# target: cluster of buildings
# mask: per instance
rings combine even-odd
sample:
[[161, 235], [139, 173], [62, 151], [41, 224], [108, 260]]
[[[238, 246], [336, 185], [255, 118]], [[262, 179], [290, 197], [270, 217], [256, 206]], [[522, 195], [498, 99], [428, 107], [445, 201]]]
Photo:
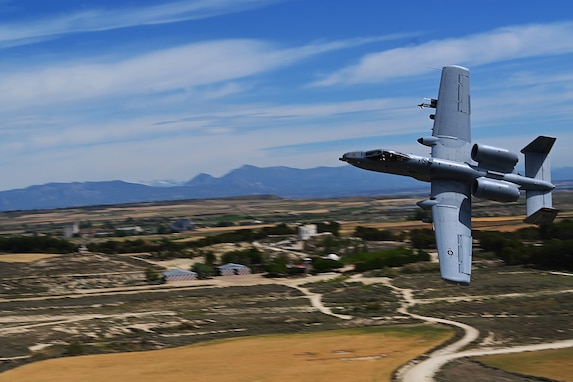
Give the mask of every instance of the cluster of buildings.
[[[299, 225], [296, 239], [292, 240], [286, 240], [275, 244], [276, 246], [286, 250], [300, 250], [304, 249], [304, 243], [310, 241], [319, 239], [324, 235], [317, 232], [317, 227], [315, 224]], [[236, 276], [249, 275], [253, 272], [250, 268], [244, 265], [233, 263], [229, 263], [217, 267], [219, 276]], [[192, 271], [180, 269], [174, 269], [163, 272], [165, 282], [189, 281], [198, 279], [198, 274]], [[305, 274], [310, 272], [312, 266], [310, 258], [305, 257], [300, 264], [290, 264], [290, 267], [294, 267], [301, 268]]]
[[[133, 226], [119, 227], [115, 228], [111, 231], [108, 229], [97, 228], [83, 229], [81, 233], [91, 236], [96, 237], [117, 236], [138, 235], [144, 233], [145, 230], [140, 226], [135, 225]], [[194, 225], [192, 219], [188, 218], [180, 218], [170, 223], [171, 231], [180, 232], [194, 229]], [[78, 221], [64, 224], [63, 231], [63, 238], [71, 238], [80, 235], [80, 225]]]

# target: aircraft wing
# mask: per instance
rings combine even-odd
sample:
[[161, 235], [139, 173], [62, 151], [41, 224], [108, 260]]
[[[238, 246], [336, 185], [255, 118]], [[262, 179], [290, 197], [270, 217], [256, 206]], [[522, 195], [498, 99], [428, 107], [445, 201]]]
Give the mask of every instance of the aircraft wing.
[[443, 180], [433, 180], [431, 186], [432, 202], [432, 213], [441, 274], [442, 278], [448, 281], [467, 285], [470, 281], [471, 272], [472, 250], [471, 223], [471, 191], [469, 185], [459, 181]]
[[432, 133], [433, 137], [437, 138], [432, 146], [432, 157], [446, 159], [461, 162], [470, 162], [471, 158], [470, 154], [471, 150], [470, 102], [469, 69], [459, 66], [445, 66], [442, 70], [441, 79], [437, 101], [435, 105], [436, 109]]
[[[471, 192], [469, 184], [459, 181], [440, 179], [439, 174], [435, 174], [431, 182], [431, 201], [435, 235], [442, 278], [456, 283], [469, 284], [471, 273], [472, 241], [471, 232]], [[436, 109], [432, 133], [432, 157], [465, 163], [471, 163], [470, 89], [469, 84], [469, 69], [459, 66], [445, 66], [442, 71], [438, 97], [434, 104]]]

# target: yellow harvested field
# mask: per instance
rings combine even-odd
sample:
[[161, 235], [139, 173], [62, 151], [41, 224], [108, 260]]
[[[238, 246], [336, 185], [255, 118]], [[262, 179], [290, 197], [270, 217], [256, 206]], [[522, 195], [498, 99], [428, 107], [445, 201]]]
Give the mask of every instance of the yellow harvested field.
[[291, 214], [325, 214], [329, 212], [330, 212], [330, 210], [325, 208], [317, 208], [319, 209], [300, 210], [294, 211], [290, 211]]
[[573, 381], [573, 348], [552, 350], [528, 352], [512, 354], [486, 356], [477, 358], [481, 362], [487, 365], [512, 372], [548, 378], [560, 381]]
[[242, 229], [260, 229], [266, 227], [271, 227], [275, 225], [273, 224], [255, 224], [251, 225], [238, 226], [226, 227], [221, 227], [199, 228], [197, 229], [193, 232], [200, 233], [215, 233], [232, 231]]
[[[477, 230], [491, 230], [495, 231], [512, 232], [527, 227], [535, 227], [535, 225], [522, 223], [525, 216], [511, 216], [509, 217], [489, 217], [473, 218], [472, 223], [472, 229]], [[432, 224], [426, 224], [419, 221], [403, 221], [381, 222], [366, 222], [356, 221], [354, 222], [343, 222], [341, 225], [341, 232], [345, 234], [349, 234], [353, 232], [357, 226], [361, 226], [379, 229], [383, 230], [402, 231], [424, 228], [429, 229], [433, 228]]]
[[23, 253], [19, 254], [4, 254], [0, 255], [0, 262], [9, 262], [13, 263], [15, 262], [28, 263], [43, 259], [55, 257], [60, 256], [60, 254], [55, 254], [33, 253]]
[[417, 326], [381, 327], [340, 330], [305, 334], [247, 337], [208, 342], [184, 347], [144, 352], [85, 356], [55, 359], [33, 363], [0, 374], [0, 382], [16, 381], [21, 382], [60, 382], [85, 381], [94, 382], [123, 381], [154, 382], [158, 380], [195, 380], [204, 382], [239, 381], [305, 382], [334, 381], [390, 381], [392, 373], [398, 367], [452, 336], [452, 331], [447, 327], [424, 325]]

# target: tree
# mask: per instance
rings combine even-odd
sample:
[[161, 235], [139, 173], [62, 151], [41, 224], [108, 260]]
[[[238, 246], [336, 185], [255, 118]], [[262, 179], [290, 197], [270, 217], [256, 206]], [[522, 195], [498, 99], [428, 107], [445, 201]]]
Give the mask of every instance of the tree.
[[250, 248], [250, 249], [234, 251], [228, 252], [222, 255], [221, 261], [224, 263], [237, 263], [247, 265], [262, 264], [263, 260], [263, 253], [256, 248]]
[[262, 228], [262, 233], [263, 233], [268, 236], [269, 235], [291, 235], [296, 233], [296, 229], [288, 227], [285, 223], [281, 223], [273, 227], [266, 227]]
[[205, 263], [211, 265], [215, 263], [216, 261], [216, 255], [212, 252], [214, 251], [206, 251], [204, 254], [204, 259]]
[[166, 225], [161, 223], [157, 225], [156, 232], [159, 234], [166, 234], [171, 233], [171, 231], [169, 227]]
[[418, 249], [427, 248], [432, 248], [436, 246], [435, 237], [433, 230], [427, 229], [415, 229], [410, 232], [410, 237], [413, 247]]
[[333, 221], [330, 222], [320, 222], [316, 224], [318, 233], [327, 232], [331, 232], [334, 236], [339, 237], [340, 223]]
[[368, 241], [389, 241], [396, 240], [394, 236], [391, 231], [385, 230], [379, 230], [375, 228], [365, 227], [361, 226], [357, 226], [355, 229], [354, 236], [361, 238]]
[[146, 282], [151, 283], [157, 283], [163, 280], [163, 278], [161, 274], [154, 269], [150, 267], [148, 267], [144, 270]]
[[355, 261], [355, 270], [358, 272], [362, 272], [374, 269], [382, 269], [386, 267], [395, 267], [419, 261], [430, 261], [429, 253], [419, 250], [415, 252], [411, 249], [403, 247], [399, 247], [391, 250], [377, 252], [363, 253], [356, 254], [351, 257], [351, 261]]
[[264, 268], [265, 271], [273, 275], [282, 275], [286, 274], [288, 270], [287, 265], [290, 261], [288, 255], [281, 253], [272, 260], [265, 265]]
[[208, 264], [200, 263], [194, 263], [190, 270], [197, 273], [198, 278], [201, 279], [205, 279], [209, 278], [215, 274], [215, 271], [212, 265]]
[[230, 227], [236, 225], [233, 222], [229, 221], [220, 221], [215, 224], [215, 227]]
[[104, 229], [111, 230], [115, 230], [115, 227], [111, 221], [105, 221], [102, 226]]
[[342, 268], [344, 265], [341, 261], [328, 259], [318, 258], [313, 258], [312, 263], [312, 267], [314, 271], [319, 272], [325, 272], [333, 270]]
[[75, 340], [77, 341], [73, 341], [67, 345], [66, 346], [63, 354], [66, 356], [75, 356], [82, 355], [84, 352], [83, 346], [80, 341]]
[[329, 254], [333, 252], [335, 252], [339, 249], [339, 245], [338, 241], [331, 235], [328, 235], [321, 240], [320, 244], [323, 248], [324, 255], [325, 254]]
[[415, 210], [414, 215], [412, 220], [419, 221], [428, 221], [429, 217], [429, 212], [420, 208]]
[[18, 236], [14, 237], [0, 238], [0, 251], [12, 253], [34, 253], [38, 252], [45, 253], [69, 253], [78, 251], [77, 245], [63, 239], [54, 238], [46, 236]]

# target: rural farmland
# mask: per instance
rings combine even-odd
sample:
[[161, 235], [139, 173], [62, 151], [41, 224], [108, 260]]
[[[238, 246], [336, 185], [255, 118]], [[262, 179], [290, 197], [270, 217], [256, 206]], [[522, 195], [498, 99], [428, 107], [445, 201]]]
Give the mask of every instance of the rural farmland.
[[[0, 298], [0, 336], [2, 340], [0, 381], [25, 380], [38, 367], [53, 367], [69, 360], [77, 372], [91, 362], [125, 356], [125, 365], [143, 354], [167, 354], [163, 369], [191, 373], [176, 361], [183, 353], [209, 349], [214, 358], [232, 360], [227, 352], [236, 345], [244, 349], [260, 347], [270, 338], [277, 342], [263, 346], [287, 349], [282, 367], [265, 361], [270, 370], [256, 370], [272, 382], [286, 376], [313, 374], [314, 366], [324, 378], [337, 371], [335, 362], [362, 370], [363, 380], [400, 378], [409, 371], [401, 367], [413, 359], [421, 360], [466, 338], [465, 325], [476, 329], [473, 339], [449, 354], [533, 345], [548, 346], [573, 339], [571, 320], [573, 301], [573, 277], [566, 271], [505, 264], [477, 250], [471, 286], [462, 287], [444, 283], [433, 265], [356, 273], [350, 265], [336, 272], [306, 276], [269, 278], [260, 273], [239, 277], [217, 277], [167, 284], [149, 284], [144, 281], [145, 269], [178, 264], [189, 266], [203, 257], [155, 259], [137, 254], [112, 254], [88, 252], [61, 255], [40, 253], [0, 255], [2, 282]], [[55, 232], [68, 221], [91, 221], [89, 226], [154, 223], [187, 216], [198, 226], [192, 231], [137, 236], [150, 241], [191, 242], [232, 230], [337, 220], [342, 238], [352, 235], [358, 225], [398, 233], [429, 226], [413, 219], [415, 199], [379, 199], [351, 198], [336, 200], [214, 200], [201, 203], [151, 204], [11, 213], [1, 218], [3, 236]], [[566, 348], [551, 353], [563, 366], [561, 376], [544, 374], [544, 368], [517, 371], [503, 366], [494, 366], [478, 357], [454, 359], [436, 371], [440, 380], [459, 380], [465, 373], [491, 380], [501, 375], [512, 381], [525, 381], [528, 375], [564, 380], [573, 373]], [[500, 209], [498, 204], [476, 204], [476, 230], [510, 232], [527, 226], [520, 222], [519, 204]], [[247, 243], [229, 245], [215, 244], [211, 250], [217, 259], [233, 248], [248, 248]], [[70, 239], [80, 246], [95, 240], [134, 240], [127, 236], [94, 239], [80, 235]], [[567, 218], [571, 208], [566, 193], [556, 194], [563, 212], [559, 219]], [[338, 348], [339, 336], [359, 336], [361, 344]], [[368, 242], [369, 248], [404, 245], [399, 241], [384, 243]], [[246, 377], [239, 377], [239, 368], [235, 369], [236, 380], [251, 380], [253, 370], [247, 367]], [[202, 364], [191, 369], [218, 370], [213, 364]], [[274, 245], [275, 239], [259, 247], [264, 251]], [[244, 366], [256, 359], [230, 361]], [[312, 341], [323, 336], [325, 342], [320, 346]], [[244, 351], [244, 355], [261, 356], [256, 351]], [[211, 374], [212, 380], [233, 380]], [[57, 381], [66, 380], [67, 376], [57, 373]], [[428, 317], [437, 321], [428, 326]], [[159, 372], [149, 369], [148, 376]], [[222, 227], [221, 221], [233, 223]]]

